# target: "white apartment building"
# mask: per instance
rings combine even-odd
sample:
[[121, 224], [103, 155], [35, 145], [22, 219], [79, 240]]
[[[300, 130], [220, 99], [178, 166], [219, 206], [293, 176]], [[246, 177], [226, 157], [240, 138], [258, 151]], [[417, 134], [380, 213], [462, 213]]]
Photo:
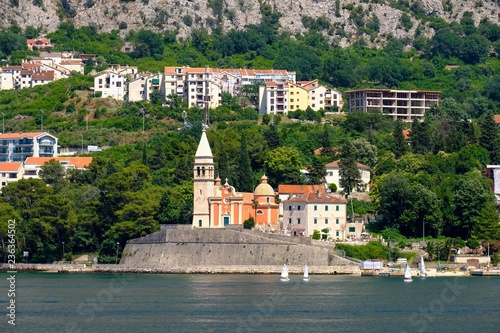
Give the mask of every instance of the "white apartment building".
[[46, 132], [33, 132], [31, 133], [6, 133], [0, 134], [0, 162], [24, 162], [29, 157], [57, 157], [58, 142], [57, 144], [58, 139], [54, 136]]
[[[325, 177], [327, 188], [331, 184], [335, 184], [339, 192], [345, 189], [339, 185], [341, 179], [340, 175], [339, 160], [326, 164], [325, 167], [327, 174]], [[352, 189], [352, 191], [363, 192], [369, 192], [370, 188], [371, 176], [371, 172], [369, 167], [360, 163], [356, 163], [361, 176], [361, 183], [360, 187], [356, 189]]]
[[100, 92], [102, 98], [110, 97], [119, 100], [123, 100], [125, 96], [125, 77], [122, 75], [112, 71], [110, 72], [102, 72], [97, 75], [94, 79], [94, 94]]
[[142, 75], [138, 75], [138, 77], [132, 80], [128, 84], [128, 101], [132, 102], [141, 101], [150, 101], [150, 94], [155, 91], [160, 91], [163, 99], [165, 96], [164, 91], [163, 93], [164, 85], [163, 80], [164, 76], [159, 74], [146, 74]]
[[328, 229], [328, 237], [334, 239], [345, 240], [347, 235], [346, 224], [346, 199], [341, 196], [330, 194], [326, 194], [319, 190], [316, 192], [311, 192], [303, 194], [299, 194], [283, 202], [283, 228], [288, 230], [292, 236], [300, 236], [311, 237], [314, 231], [320, 232], [324, 229]]
[[221, 89], [219, 84], [214, 79], [214, 74], [212, 68], [193, 68], [183, 66], [185, 67], [165, 67], [164, 72], [164, 91], [166, 99], [170, 94], [177, 94], [187, 101], [188, 107], [202, 107], [215, 108], [221, 104]]
[[415, 118], [423, 120], [426, 111], [435, 106], [439, 105], [441, 93], [440, 91], [395, 90], [389, 89], [361, 89], [346, 92], [349, 107], [349, 111], [380, 112], [389, 116], [394, 120], [410, 122]]
[[269, 81], [259, 87], [259, 114], [288, 114], [289, 94], [289, 87], [287, 82], [275, 82]]

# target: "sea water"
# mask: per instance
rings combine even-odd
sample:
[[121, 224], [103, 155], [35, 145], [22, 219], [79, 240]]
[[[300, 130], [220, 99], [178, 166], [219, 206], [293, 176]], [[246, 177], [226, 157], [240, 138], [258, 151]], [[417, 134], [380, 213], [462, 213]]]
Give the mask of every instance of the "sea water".
[[410, 283], [403, 282], [403, 277], [370, 277], [311, 275], [311, 280], [305, 283], [300, 275], [291, 275], [289, 282], [280, 282], [280, 275], [186, 275], [18, 273], [16, 277], [16, 327], [8, 324], [7, 308], [9, 304], [7, 274], [1, 273], [0, 300], [1, 313], [0, 332], [240, 332], [473, 332], [500, 332], [500, 277], [456, 277], [416, 278]]

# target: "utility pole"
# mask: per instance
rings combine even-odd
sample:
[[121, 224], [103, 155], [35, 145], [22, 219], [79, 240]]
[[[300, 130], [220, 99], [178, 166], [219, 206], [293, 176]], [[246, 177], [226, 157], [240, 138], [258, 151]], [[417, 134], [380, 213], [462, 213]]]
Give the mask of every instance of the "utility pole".
[[142, 126], [142, 132], [144, 132], [145, 128], [145, 112], [144, 108], [141, 109], [143, 117], [142, 121], [143, 119]]

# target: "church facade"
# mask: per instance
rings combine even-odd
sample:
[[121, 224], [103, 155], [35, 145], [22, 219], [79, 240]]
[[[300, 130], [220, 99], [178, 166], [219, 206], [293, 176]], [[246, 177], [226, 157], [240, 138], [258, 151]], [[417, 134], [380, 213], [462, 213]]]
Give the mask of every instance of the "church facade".
[[213, 157], [205, 130], [204, 129], [195, 155], [194, 168], [193, 216], [192, 224], [193, 228], [222, 228], [228, 225], [242, 225], [244, 221], [253, 216], [256, 226], [264, 226], [277, 228], [279, 225], [279, 205], [275, 201], [275, 193], [273, 189], [267, 182], [267, 178], [265, 175], [261, 177], [261, 183], [255, 188], [254, 192], [237, 192], [235, 188], [229, 184], [227, 178], [223, 185], [219, 177], [215, 178], [215, 166]]

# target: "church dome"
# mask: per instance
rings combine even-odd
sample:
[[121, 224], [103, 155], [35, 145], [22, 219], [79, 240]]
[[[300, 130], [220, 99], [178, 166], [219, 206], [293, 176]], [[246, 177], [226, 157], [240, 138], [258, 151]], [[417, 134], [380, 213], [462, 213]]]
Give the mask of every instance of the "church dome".
[[264, 174], [261, 178], [261, 184], [260, 184], [256, 187], [254, 191], [254, 195], [261, 196], [274, 196], [275, 194], [274, 189], [267, 183], [267, 179], [268, 179]]

